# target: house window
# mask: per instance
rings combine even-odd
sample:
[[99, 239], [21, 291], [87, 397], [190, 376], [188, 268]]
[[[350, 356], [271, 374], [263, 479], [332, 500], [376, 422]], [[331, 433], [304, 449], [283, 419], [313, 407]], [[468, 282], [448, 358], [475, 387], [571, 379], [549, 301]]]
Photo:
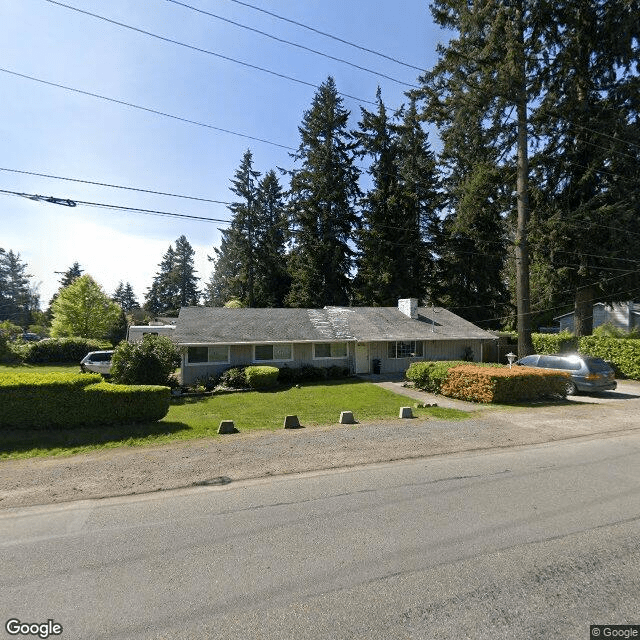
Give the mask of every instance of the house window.
[[423, 341], [399, 341], [397, 342], [388, 342], [388, 358], [393, 359], [406, 358], [423, 357]]
[[347, 357], [347, 342], [338, 342], [336, 343], [314, 343], [314, 359], [327, 358], [343, 358]]
[[224, 346], [216, 345], [214, 346], [206, 346], [188, 347], [187, 359], [189, 364], [229, 363], [229, 346]]
[[263, 345], [256, 345], [254, 348], [254, 361], [287, 361], [292, 360], [292, 344], [265, 344]]

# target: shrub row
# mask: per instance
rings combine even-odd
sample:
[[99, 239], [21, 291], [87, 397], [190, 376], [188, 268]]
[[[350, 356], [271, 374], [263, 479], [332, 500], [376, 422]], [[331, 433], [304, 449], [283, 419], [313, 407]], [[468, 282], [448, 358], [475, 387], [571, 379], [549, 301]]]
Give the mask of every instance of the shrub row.
[[[309, 365], [298, 368], [291, 368], [287, 366], [280, 368], [268, 366], [259, 366], [247, 365], [228, 369], [220, 375], [219, 382], [222, 386], [238, 389], [249, 388], [267, 388], [263, 386], [255, 386], [255, 381], [259, 385], [263, 384], [261, 378], [265, 376], [268, 381], [268, 386], [275, 386], [270, 382], [273, 371], [277, 372], [277, 382], [281, 384], [292, 384], [319, 381], [330, 379], [341, 379], [350, 376], [348, 368], [338, 366], [326, 367], [316, 367]], [[254, 374], [255, 370], [263, 371], [263, 373]]]
[[114, 385], [103, 382], [100, 374], [61, 374], [13, 373], [0, 376], [0, 427], [39, 428], [63, 428], [85, 426], [123, 424], [161, 420], [169, 412], [170, 388], [155, 386], [136, 386]]
[[[432, 393], [441, 393], [441, 389], [443, 384], [447, 378], [449, 370], [462, 365], [470, 365], [465, 361], [424, 361], [412, 363], [406, 372], [405, 377], [414, 383], [416, 387]], [[482, 367], [492, 367], [499, 368], [504, 366], [490, 363], [475, 363], [471, 366]]]
[[566, 396], [566, 384], [570, 374], [563, 372], [553, 372], [542, 369], [513, 369], [493, 367], [480, 367], [473, 365], [464, 365], [450, 368], [441, 388], [441, 393], [446, 396], [468, 401], [488, 403], [508, 403], [537, 400], [545, 398]]
[[59, 339], [48, 339], [24, 345], [21, 352], [24, 362], [32, 364], [43, 363], [79, 363], [89, 352], [112, 348], [110, 343], [96, 340], [81, 338], [61, 338]]
[[609, 362], [613, 365], [617, 375], [622, 375], [629, 378], [640, 379], [640, 339], [614, 337], [603, 335], [595, 335], [578, 338], [567, 332], [556, 334], [532, 334], [533, 345], [536, 353], [547, 354], [574, 352], [601, 358]]
[[634, 379], [640, 379], [640, 339], [623, 339], [601, 336], [587, 336], [580, 339], [579, 347], [580, 353], [601, 358], [613, 364], [617, 375], [621, 374], [626, 377]]

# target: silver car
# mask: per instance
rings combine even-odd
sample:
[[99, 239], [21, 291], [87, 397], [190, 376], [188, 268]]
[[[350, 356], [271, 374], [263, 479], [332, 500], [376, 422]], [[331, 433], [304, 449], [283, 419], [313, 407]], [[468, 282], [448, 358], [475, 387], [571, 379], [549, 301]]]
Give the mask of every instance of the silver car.
[[109, 375], [111, 371], [111, 362], [114, 351], [112, 350], [106, 350], [104, 351], [97, 351], [88, 353], [82, 360], [80, 364], [80, 367], [83, 372], [92, 372], [99, 373], [103, 375]]
[[518, 360], [515, 364], [521, 366], [534, 367], [564, 371], [570, 374], [566, 389], [568, 395], [573, 395], [578, 392], [598, 392], [608, 390], [615, 390], [617, 386], [614, 371], [604, 360], [595, 357], [576, 355], [531, 355]]

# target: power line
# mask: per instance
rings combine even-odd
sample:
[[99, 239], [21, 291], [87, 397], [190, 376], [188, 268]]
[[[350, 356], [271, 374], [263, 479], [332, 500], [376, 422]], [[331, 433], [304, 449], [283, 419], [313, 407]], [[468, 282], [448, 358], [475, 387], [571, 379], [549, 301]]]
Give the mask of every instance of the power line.
[[164, 0], [167, 2], [178, 5], [190, 10], [219, 20], [243, 29], [253, 32], [271, 39], [280, 43], [286, 44], [341, 63], [388, 80], [407, 87], [417, 88], [417, 85], [406, 82], [385, 74], [351, 62], [344, 59], [317, 50], [298, 43], [281, 38], [269, 33], [204, 10], [185, 3], [178, 0]]
[[64, 85], [14, 71], [0, 67], [0, 71], [11, 75], [61, 89], [88, 96], [109, 102], [132, 108], [175, 120], [221, 132], [251, 140], [267, 144], [291, 151], [295, 151], [295, 148], [269, 140], [208, 124], [178, 116], [154, 109], [114, 98]]
[[[119, 22], [109, 18], [54, 0], [44, 0], [45, 2], [101, 20], [110, 24], [124, 28], [149, 37], [221, 59], [252, 69], [316, 89], [320, 89], [319, 85], [256, 65], [240, 60], [206, 49], [192, 45], [141, 29], [125, 23]], [[340, 95], [357, 101], [374, 105], [375, 102], [359, 98], [346, 93], [338, 92]]]
[[82, 205], [113, 210], [151, 215], [173, 217], [183, 219], [229, 224], [231, 220], [220, 219], [158, 210], [148, 209], [103, 203], [55, 197], [56, 196], [44, 196], [0, 189], [0, 193], [7, 195], [27, 198], [27, 199], [72, 207]]
[[65, 177], [31, 171], [20, 170], [0, 167], [0, 171], [9, 172], [18, 174], [34, 176], [85, 184], [144, 193], [192, 200], [195, 201], [227, 205], [233, 204], [231, 202], [199, 197], [152, 190], [138, 187], [124, 186], [76, 178]]
[[264, 9], [239, 0], [229, 0], [232, 2], [260, 12], [275, 18], [305, 29], [315, 33], [342, 43], [357, 49], [377, 56], [409, 68], [422, 72], [427, 71], [423, 68], [409, 63], [375, 50], [362, 46], [324, 31]]

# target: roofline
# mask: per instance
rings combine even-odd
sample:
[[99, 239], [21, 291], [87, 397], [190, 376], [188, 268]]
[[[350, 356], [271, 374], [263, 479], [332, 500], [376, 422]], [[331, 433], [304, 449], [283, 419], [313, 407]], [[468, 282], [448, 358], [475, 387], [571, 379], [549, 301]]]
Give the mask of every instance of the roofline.
[[452, 335], [434, 334], [433, 338], [410, 336], [402, 337], [370, 338], [358, 339], [354, 338], [334, 339], [276, 340], [262, 340], [238, 342], [222, 341], [188, 342], [176, 341], [178, 346], [208, 346], [212, 345], [231, 346], [247, 346], [265, 344], [306, 344], [334, 342], [359, 343], [384, 342], [413, 341], [420, 340], [429, 341], [433, 339], [441, 340], [498, 340], [498, 336], [478, 336]]

